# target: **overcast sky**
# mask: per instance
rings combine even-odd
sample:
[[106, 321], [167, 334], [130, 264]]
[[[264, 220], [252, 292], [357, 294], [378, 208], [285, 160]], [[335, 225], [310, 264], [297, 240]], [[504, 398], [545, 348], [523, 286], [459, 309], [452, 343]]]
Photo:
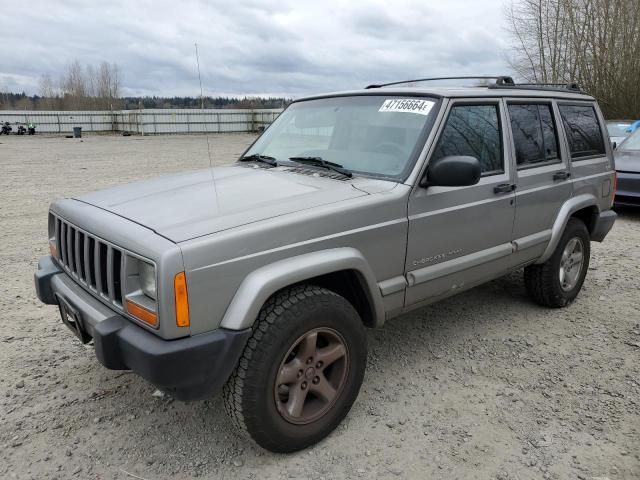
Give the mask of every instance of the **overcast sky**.
[[71, 60], [77, 59], [82, 63], [116, 62], [122, 70], [123, 95], [199, 95], [194, 45], [197, 41], [205, 95], [282, 95], [296, 97], [306, 94], [361, 87], [369, 83], [422, 76], [507, 73], [502, 9], [505, 0], [387, 0], [383, 1], [227, 0], [82, 1], [78, 0], [37, 1], [0, 0], [0, 91], [38, 93], [38, 78], [46, 71], [55, 79]]

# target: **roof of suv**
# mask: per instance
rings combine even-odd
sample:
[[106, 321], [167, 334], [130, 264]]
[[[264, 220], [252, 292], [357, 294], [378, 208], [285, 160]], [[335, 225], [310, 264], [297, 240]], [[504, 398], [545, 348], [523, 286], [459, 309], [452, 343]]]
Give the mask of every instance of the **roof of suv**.
[[566, 100], [581, 100], [594, 101], [594, 97], [576, 90], [550, 89], [535, 87], [528, 88], [516, 86], [515, 88], [488, 86], [470, 87], [392, 87], [370, 88], [358, 90], [335, 92], [305, 97], [295, 100], [300, 101], [323, 98], [342, 96], [367, 95], [414, 96], [428, 96], [440, 98], [484, 98], [491, 97], [495, 98], [510, 97], [539, 98], [550, 98]]

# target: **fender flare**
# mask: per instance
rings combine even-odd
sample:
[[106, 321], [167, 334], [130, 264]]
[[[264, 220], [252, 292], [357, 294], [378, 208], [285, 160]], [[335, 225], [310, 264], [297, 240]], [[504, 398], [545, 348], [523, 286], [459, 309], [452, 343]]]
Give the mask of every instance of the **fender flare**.
[[344, 270], [355, 270], [359, 275], [363, 286], [371, 303], [375, 327], [381, 326], [384, 322], [385, 316], [382, 296], [374, 275], [369, 265], [360, 252], [353, 248], [346, 247], [319, 251], [284, 259], [259, 268], [248, 275], [242, 282], [225, 313], [220, 327], [235, 330], [245, 329], [251, 327], [258, 316], [260, 310], [269, 297], [281, 289], [293, 284], [315, 277]]
[[553, 224], [551, 238], [543, 254], [535, 263], [539, 264], [543, 263], [552, 256], [561, 238], [570, 217], [577, 211], [587, 207], [596, 207], [599, 212], [598, 202], [595, 196], [589, 193], [585, 193], [571, 198], [564, 203], [560, 209]]

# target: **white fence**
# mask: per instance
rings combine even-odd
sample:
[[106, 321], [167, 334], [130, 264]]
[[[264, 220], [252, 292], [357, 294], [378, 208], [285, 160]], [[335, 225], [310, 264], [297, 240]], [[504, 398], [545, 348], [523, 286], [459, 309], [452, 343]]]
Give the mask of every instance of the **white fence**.
[[143, 135], [166, 134], [249, 132], [254, 132], [269, 125], [280, 113], [281, 109], [144, 109], [140, 110], [106, 111], [8, 111], [0, 110], [0, 123], [9, 122], [15, 131], [17, 125], [35, 123], [37, 133], [69, 134], [73, 132], [73, 127], [82, 127], [83, 132], [129, 132]]

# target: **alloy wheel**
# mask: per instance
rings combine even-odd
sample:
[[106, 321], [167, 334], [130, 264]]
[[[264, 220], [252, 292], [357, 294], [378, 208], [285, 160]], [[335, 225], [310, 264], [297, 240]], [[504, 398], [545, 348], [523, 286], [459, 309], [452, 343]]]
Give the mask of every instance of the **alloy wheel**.
[[319, 419], [331, 409], [343, 389], [349, 367], [349, 352], [343, 337], [336, 330], [329, 328], [316, 328], [299, 337], [286, 354], [279, 368], [275, 382], [274, 391], [277, 410], [284, 419], [293, 424], [308, 424]]
[[577, 237], [572, 237], [567, 243], [564, 249], [561, 257], [559, 273], [560, 287], [565, 291], [571, 291], [577, 284], [581, 274], [584, 261], [584, 246], [582, 240]]

